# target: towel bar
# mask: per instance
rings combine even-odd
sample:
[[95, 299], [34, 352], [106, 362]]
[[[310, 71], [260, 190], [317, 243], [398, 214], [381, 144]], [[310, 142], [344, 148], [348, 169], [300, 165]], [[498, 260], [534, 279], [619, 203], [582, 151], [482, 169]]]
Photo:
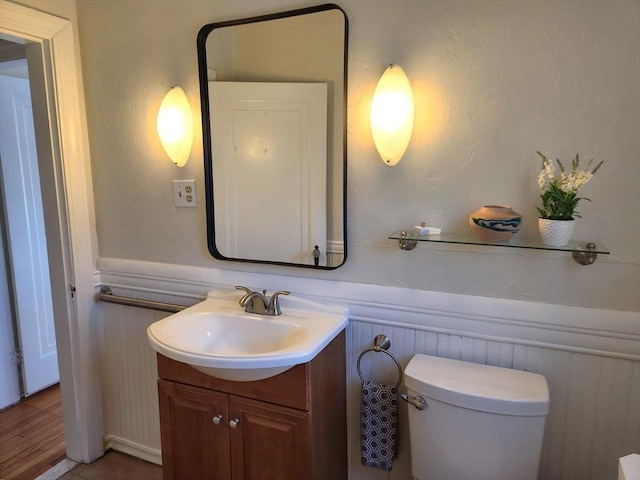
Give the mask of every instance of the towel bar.
[[101, 291], [98, 295], [98, 299], [106, 302], [149, 309], [174, 313], [184, 310], [187, 306], [141, 299], [114, 295], [110, 287], [101, 287]]
[[360, 363], [363, 356], [367, 353], [372, 351], [385, 353], [387, 355], [393, 360], [396, 365], [398, 369], [398, 380], [394, 387], [398, 387], [402, 382], [402, 369], [398, 361], [388, 350], [391, 344], [390, 339], [386, 335], [380, 334], [375, 337], [374, 342], [374, 346], [367, 349], [362, 352], [359, 356], [357, 362], [357, 371], [359, 376], [361, 380], [366, 381], [361, 372]]

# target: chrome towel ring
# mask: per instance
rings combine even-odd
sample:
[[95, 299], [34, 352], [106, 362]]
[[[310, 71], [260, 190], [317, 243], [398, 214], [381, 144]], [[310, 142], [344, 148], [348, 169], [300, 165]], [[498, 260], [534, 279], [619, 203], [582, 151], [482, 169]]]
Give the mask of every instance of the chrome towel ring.
[[385, 353], [387, 355], [393, 360], [396, 365], [398, 369], [398, 379], [395, 385], [396, 388], [399, 387], [402, 382], [402, 369], [398, 361], [388, 350], [391, 344], [390, 339], [386, 335], [380, 334], [375, 337], [373, 346], [363, 351], [359, 356], [357, 360], [357, 371], [359, 376], [361, 380], [366, 381], [362, 374], [360, 365], [362, 357], [367, 353], [372, 351]]

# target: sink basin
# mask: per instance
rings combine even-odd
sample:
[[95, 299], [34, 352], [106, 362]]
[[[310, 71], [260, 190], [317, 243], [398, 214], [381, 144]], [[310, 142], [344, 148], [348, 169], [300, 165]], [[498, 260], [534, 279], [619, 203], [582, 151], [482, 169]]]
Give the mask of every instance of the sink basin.
[[291, 295], [280, 297], [282, 315], [272, 316], [246, 313], [238, 302], [242, 295], [238, 291], [228, 292], [210, 292], [205, 300], [180, 312], [153, 323], [147, 330], [149, 342], [158, 353], [175, 360], [188, 364], [202, 372], [223, 379], [237, 381], [251, 381], [264, 379], [280, 374], [296, 365], [310, 361], [344, 329], [348, 322], [348, 309], [329, 306]]

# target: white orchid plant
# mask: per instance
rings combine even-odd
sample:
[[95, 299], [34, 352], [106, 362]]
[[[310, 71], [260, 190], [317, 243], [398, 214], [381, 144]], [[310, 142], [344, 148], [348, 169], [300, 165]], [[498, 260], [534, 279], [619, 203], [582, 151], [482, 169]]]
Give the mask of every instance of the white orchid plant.
[[558, 179], [553, 162], [540, 152], [536, 152], [542, 159], [542, 167], [538, 177], [538, 184], [542, 192], [542, 208], [536, 207], [541, 217], [546, 219], [561, 220], [570, 220], [576, 217], [581, 217], [576, 208], [580, 200], [591, 201], [587, 198], [578, 197], [578, 190], [587, 183], [602, 165], [604, 161], [599, 162], [591, 171], [590, 169], [594, 159], [591, 159], [584, 170], [579, 169], [579, 158], [578, 153], [572, 162], [570, 170], [565, 169], [560, 160], [556, 159], [560, 174]]

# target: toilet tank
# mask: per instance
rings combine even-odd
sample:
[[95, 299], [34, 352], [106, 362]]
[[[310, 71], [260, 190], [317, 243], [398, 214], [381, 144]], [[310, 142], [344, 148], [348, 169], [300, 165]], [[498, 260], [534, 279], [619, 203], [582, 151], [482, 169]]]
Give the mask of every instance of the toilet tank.
[[428, 407], [421, 411], [409, 405], [409, 423], [413, 478], [417, 480], [536, 480], [544, 433], [545, 419], [548, 412], [549, 394], [545, 378], [538, 374], [424, 355], [415, 355], [405, 369], [405, 382], [408, 396], [422, 396], [426, 401]]

